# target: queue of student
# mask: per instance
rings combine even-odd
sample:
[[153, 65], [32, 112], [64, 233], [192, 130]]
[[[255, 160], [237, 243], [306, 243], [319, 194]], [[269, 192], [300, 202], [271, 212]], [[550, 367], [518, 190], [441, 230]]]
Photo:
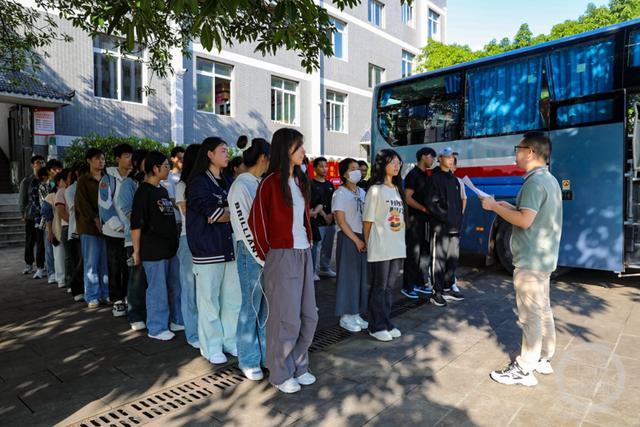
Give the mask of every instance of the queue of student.
[[[227, 354], [238, 358], [240, 368], [249, 379], [261, 380], [267, 367], [271, 384], [288, 394], [316, 381], [309, 369], [308, 353], [318, 321], [314, 282], [320, 276], [336, 277], [336, 311], [342, 327], [354, 333], [365, 329], [377, 340], [390, 341], [403, 335], [390, 318], [394, 292], [402, 279], [402, 295], [414, 299], [426, 294], [436, 307], [465, 299], [456, 284], [459, 241], [466, 198], [463, 183], [453, 175], [457, 153], [446, 147], [437, 154], [429, 147], [418, 150], [415, 167], [401, 180], [402, 159], [391, 148], [377, 152], [368, 181], [366, 164], [347, 157], [338, 164], [341, 184], [337, 190], [326, 180], [327, 162], [323, 157], [314, 159], [315, 179], [308, 179], [303, 134], [285, 127], [275, 132], [272, 140], [240, 138], [235, 145], [242, 151], [242, 161], [230, 166], [228, 144], [219, 137], [208, 137], [200, 144], [174, 148], [169, 158], [157, 151], [134, 150], [127, 143], [113, 147], [116, 165], [105, 169], [105, 154], [97, 148], [87, 149], [85, 162], [65, 170], [58, 161], [32, 157], [33, 174], [21, 183], [20, 202], [27, 231], [24, 274], [30, 274], [36, 261], [35, 278], [49, 277], [49, 282], [68, 288], [75, 301], [85, 301], [90, 309], [109, 304], [115, 317], [126, 316], [133, 330], [146, 330], [150, 339], [171, 340], [177, 331], [185, 331], [186, 340], [213, 364], [227, 363]], [[534, 358], [541, 356], [547, 363], [553, 352], [553, 322], [548, 301], [548, 276], [531, 273], [516, 264], [518, 309], [523, 323], [534, 325], [526, 329], [521, 359], [491, 377], [505, 383], [532, 382]], [[530, 195], [522, 209], [483, 199], [483, 205], [511, 222], [514, 212], [540, 212], [545, 201]], [[543, 289], [536, 294], [536, 305], [522, 295], [532, 290], [521, 284], [535, 282]], [[521, 147], [544, 146], [538, 135]], [[521, 245], [536, 245], [534, 238], [525, 232]], [[553, 191], [544, 174], [534, 180]], [[336, 272], [330, 268], [336, 238]]]

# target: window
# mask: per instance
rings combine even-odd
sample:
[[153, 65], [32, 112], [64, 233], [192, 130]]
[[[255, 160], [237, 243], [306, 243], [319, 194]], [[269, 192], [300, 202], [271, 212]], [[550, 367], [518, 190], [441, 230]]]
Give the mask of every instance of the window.
[[298, 83], [280, 78], [276, 77], [271, 77], [271, 118], [273, 121], [287, 124], [297, 124], [297, 91]]
[[435, 39], [438, 34], [438, 30], [440, 15], [432, 10], [430, 9], [429, 8], [428, 15], [428, 37], [431, 38]]
[[640, 66], [640, 31], [635, 31], [630, 34], [630, 36], [628, 49], [629, 53], [629, 67], [636, 67]]
[[384, 5], [376, 0], [368, 0], [368, 18], [369, 22], [376, 26], [381, 27], [383, 26], [383, 11]]
[[368, 88], [372, 88], [382, 82], [384, 77], [384, 68], [382, 68], [372, 64], [369, 64], [368, 81]]
[[227, 116], [231, 116], [231, 75], [234, 67], [227, 65], [201, 58], [196, 58], [196, 65], [197, 110]]
[[108, 36], [100, 35], [93, 39], [94, 73], [94, 96], [138, 103], [143, 103], [143, 65], [144, 57], [143, 48], [136, 43], [132, 52], [125, 52], [120, 45], [123, 41]]
[[344, 23], [334, 19], [331, 19], [332, 24], [337, 28], [331, 35], [332, 44], [334, 55], [334, 57], [341, 59], [346, 59], [346, 31], [345, 33], [346, 25]]
[[336, 132], [345, 132], [346, 127], [345, 122], [346, 95], [327, 90], [326, 95], [326, 109], [325, 111], [327, 123], [327, 129]]
[[415, 56], [410, 53], [405, 51], [402, 51], [402, 78], [412, 75], [413, 71], [413, 67], [414, 57]]
[[408, 2], [403, 2], [402, 5], [402, 22], [407, 25], [409, 26], [413, 26], [413, 7], [412, 5], [407, 3]]

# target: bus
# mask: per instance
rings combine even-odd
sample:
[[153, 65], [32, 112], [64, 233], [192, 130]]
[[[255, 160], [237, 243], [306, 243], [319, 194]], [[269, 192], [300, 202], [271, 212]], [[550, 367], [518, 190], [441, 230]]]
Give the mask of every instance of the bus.
[[[558, 266], [611, 271], [622, 275], [640, 267], [640, 128], [636, 114], [640, 104], [640, 18], [593, 31], [381, 84], [374, 89], [371, 134], [371, 156], [385, 148], [397, 150], [406, 166], [415, 160], [415, 151], [427, 145], [437, 152], [444, 147], [451, 147], [459, 153], [457, 177], [468, 176], [478, 188], [502, 200], [513, 202], [523, 182], [524, 171], [515, 166], [514, 149], [526, 131], [544, 131], [553, 143], [549, 168], [560, 184], [563, 200], [563, 225]], [[492, 213], [483, 210], [477, 197], [470, 193], [460, 243], [462, 251], [484, 254], [488, 264], [499, 262], [509, 271], [513, 269], [510, 248], [511, 226]]]

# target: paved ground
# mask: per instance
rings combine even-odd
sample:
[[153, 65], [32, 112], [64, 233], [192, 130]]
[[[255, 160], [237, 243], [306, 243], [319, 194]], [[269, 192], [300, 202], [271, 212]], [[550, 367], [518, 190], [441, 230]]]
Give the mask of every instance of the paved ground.
[[[427, 305], [404, 312], [395, 319], [404, 337], [391, 343], [376, 342], [361, 332], [312, 355], [311, 367], [319, 382], [292, 396], [278, 393], [265, 381], [258, 383], [246, 381], [199, 399], [197, 403], [157, 418], [153, 425], [343, 425], [579, 425], [640, 425], [640, 290], [635, 279], [620, 280], [609, 274], [573, 270], [553, 284], [552, 296], [558, 331], [558, 352], [554, 359], [555, 375], [539, 378], [540, 384], [533, 389], [500, 386], [489, 379], [488, 372], [505, 364], [518, 349], [520, 334], [513, 311], [514, 302], [510, 279], [497, 269], [477, 268], [472, 263], [461, 269], [460, 285], [468, 298], [443, 310]], [[169, 392], [178, 385], [214, 372], [214, 368], [185, 343], [182, 335], [167, 343], [152, 342], [144, 334], [130, 331], [123, 319], [114, 319], [106, 307], [93, 312], [53, 287], [15, 273], [21, 269], [19, 249], [0, 250], [0, 421], [0, 425], [68, 425], [165, 389]], [[323, 281], [318, 286], [322, 330], [337, 323], [332, 311], [333, 281]]]

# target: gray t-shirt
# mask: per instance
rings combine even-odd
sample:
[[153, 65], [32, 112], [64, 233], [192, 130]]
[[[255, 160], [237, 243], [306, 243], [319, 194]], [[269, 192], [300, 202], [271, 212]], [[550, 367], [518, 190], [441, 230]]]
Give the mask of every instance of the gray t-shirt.
[[360, 188], [357, 188], [357, 192], [355, 193], [342, 186], [332, 194], [332, 210], [344, 212], [346, 222], [354, 233], [363, 233], [363, 209], [366, 192]]
[[511, 241], [511, 245], [514, 266], [520, 268], [543, 272], [553, 272], [557, 266], [562, 226], [562, 196], [558, 182], [545, 167], [539, 167], [526, 174], [524, 183], [519, 192], [516, 201], [517, 210], [529, 209], [537, 213], [532, 225], [526, 230], [514, 225]]

